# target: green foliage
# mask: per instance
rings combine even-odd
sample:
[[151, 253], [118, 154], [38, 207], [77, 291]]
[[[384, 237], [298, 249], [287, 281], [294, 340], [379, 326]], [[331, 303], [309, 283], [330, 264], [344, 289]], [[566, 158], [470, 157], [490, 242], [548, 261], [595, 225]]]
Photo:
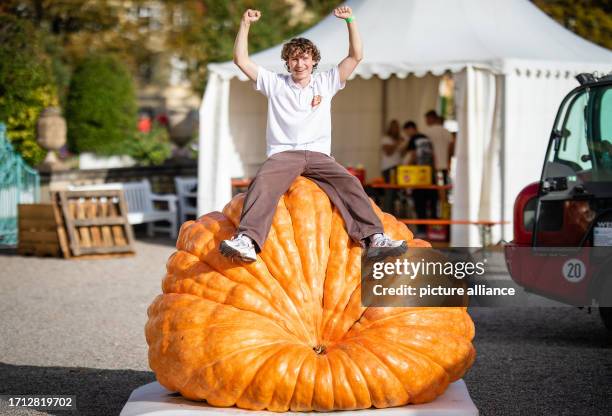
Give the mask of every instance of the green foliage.
[[155, 123], [149, 133], [146, 133], [138, 131], [135, 135], [134, 139], [127, 144], [126, 149], [128, 154], [142, 165], [160, 165], [170, 157], [172, 148], [169, 139], [169, 134], [166, 128]]
[[580, 36], [609, 49], [612, 49], [612, 12], [609, 0], [532, 0], [539, 8], [562, 25]]
[[[167, 82], [167, 74], [160, 66], [167, 68], [170, 56], [177, 55], [188, 63], [188, 77], [198, 95], [202, 93], [206, 80], [206, 64], [231, 59], [234, 40], [241, 16], [247, 8], [256, 8], [262, 11], [263, 18], [251, 28], [250, 51], [254, 52], [270, 47], [299, 33], [314, 24], [339, 4], [342, 0], [304, 0], [303, 2], [258, 0], [166, 0], [162, 2], [150, 2], [143, 0], [124, 2], [109, 0], [90, 0], [81, 2], [77, 8], [72, 0], [2, 0], [0, 4], [0, 14], [9, 14], [32, 23], [43, 36], [45, 49], [52, 61], [53, 70], [63, 104], [71, 71], [81, 59], [92, 53], [111, 53], [119, 57], [135, 76], [140, 76], [145, 83], [163, 84]], [[164, 10], [160, 15], [140, 14], [139, 8], [145, 11], [151, 6], [156, 7], [161, 6]]]
[[72, 70], [71, 64], [66, 61], [62, 44], [57, 37], [51, 35], [45, 31], [40, 31], [42, 47], [50, 62], [50, 66], [53, 76], [57, 91], [60, 107], [65, 108], [66, 106], [66, 101]]
[[57, 105], [57, 95], [52, 76], [49, 63], [40, 50], [39, 38], [30, 23], [9, 16], [0, 14], [0, 119], [6, 123], [8, 136], [14, 147], [30, 165], [38, 165], [45, 156], [45, 151], [36, 143], [36, 125], [39, 114], [46, 106]]
[[77, 153], [88, 151], [102, 155], [125, 154], [125, 145], [133, 140], [137, 122], [137, 104], [133, 81], [131, 75], [122, 63], [112, 56], [108, 55], [92, 55], [84, 60], [76, 69], [71, 80], [67, 101], [66, 114], [68, 129], [68, 140], [70, 148]]
[[81, 60], [93, 53], [109, 53], [117, 56], [136, 76], [143, 64], [153, 61], [160, 52], [164, 52], [164, 46], [157, 38], [164, 35], [166, 27], [151, 28], [149, 18], [139, 16], [139, 7], [148, 7], [150, 3], [160, 4], [163, 8], [163, 2], [151, 2], [147, 0], [135, 0], [128, 2], [112, 0], [1, 0], [0, 5], [0, 13], [9, 14], [32, 23], [38, 32], [43, 35], [45, 51], [52, 60], [52, 66], [63, 105], [71, 73]]
[[77, 61], [93, 50], [98, 49], [95, 42], [107, 42], [112, 45], [122, 44], [115, 38], [109, 39], [108, 33], [115, 33], [119, 22], [117, 11], [118, 7], [112, 5], [112, 0], [77, 1], [69, 0], [2, 0], [0, 7], [0, 13], [17, 17], [21, 20], [30, 22], [35, 28], [41, 39], [41, 45], [44, 51], [51, 61], [51, 67], [58, 87], [61, 104], [65, 105], [65, 96], [68, 87], [71, 71]]
[[313, 12], [315, 16], [315, 20], [318, 21], [323, 17], [331, 13], [333, 9], [341, 5], [344, 2], [341, 0], [305, 0], [304, 2], [307, 9]]

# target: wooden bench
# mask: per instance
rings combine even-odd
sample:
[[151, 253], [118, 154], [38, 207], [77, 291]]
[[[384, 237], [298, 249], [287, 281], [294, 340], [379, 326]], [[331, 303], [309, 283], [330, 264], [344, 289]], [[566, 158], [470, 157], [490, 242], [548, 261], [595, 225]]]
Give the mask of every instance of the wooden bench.
[[[177, 238], [177, 196], [172, 194], [156, 194], [152, 192], [150, 183], [146, 178], [139, 182], [113, 183], [98, 184], [75, 186], [70, 186], [69, 190], [89, 191], [92, 190], [113, 190], [115, 189], [123, 191], [128, 208], [128, 222], [131, 224], [147, 223], [147, 234], [152, 237], [156, 231], [163, 232], [168, 232], [171, 238]], [[163, 202], [168, 207], [164, 210], [155, 208], [155, 202]], [[169, 223], [169, 226], [155, 225], [159, 221], [165, 221]]]

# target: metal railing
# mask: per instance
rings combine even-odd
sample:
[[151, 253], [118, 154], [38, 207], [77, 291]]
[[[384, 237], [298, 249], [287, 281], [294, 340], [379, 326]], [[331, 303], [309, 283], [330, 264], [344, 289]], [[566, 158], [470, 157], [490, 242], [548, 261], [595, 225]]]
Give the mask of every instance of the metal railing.
[[0, 246], [12, 246], [16, 245], [18, 240], [17, 223], [17, 208], [19, 203], [35, 203], [39, 201], [40, 191], [40, 178], [38, 172], [29, 166], [13, 148], [6, 135], [6, 126], [0, 122]]

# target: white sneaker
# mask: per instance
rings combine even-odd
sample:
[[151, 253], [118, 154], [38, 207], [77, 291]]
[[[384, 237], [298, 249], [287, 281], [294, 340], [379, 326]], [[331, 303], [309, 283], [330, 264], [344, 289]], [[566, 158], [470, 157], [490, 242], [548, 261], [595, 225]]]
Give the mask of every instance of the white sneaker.
[[379, 233], [372, 235], [369, 239], [369, 244], [367, 250], [366, 258], [372, 260], [372, 259], [379, 260], [388, 257], [401, 255], [405, 253], [408, 247], [406, 241], [402, 240], [393, 240], [385, 234]]
[[243, 234], [236, 235], [230, 240], [223, 240], [220, 246], [220, 251], [222, 255], [231, 258], [237, 258], [245, 262], [253, 262], [257, 260], [256, 254], [253, 241], [247, 236]]

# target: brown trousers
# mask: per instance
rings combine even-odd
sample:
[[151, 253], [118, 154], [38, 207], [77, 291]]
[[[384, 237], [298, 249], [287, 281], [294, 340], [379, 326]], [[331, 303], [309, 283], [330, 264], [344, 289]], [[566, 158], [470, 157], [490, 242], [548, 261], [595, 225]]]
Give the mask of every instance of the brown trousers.
[[301, 175], [315, 182], [327, 195], [332, 203], [339, 211], [346, 225], [347, 232], [354, 241], [363, 245], [361, 240], [374, 234], [383, 232], [382, 224], [374, 212], [369, 199], [358, 179], [352, 175], [332, 157], [323, 153], [304, 150], [278, 152], [266, 160], [249, 186], [245, 200], [237, 233], [245, 234], [255, 242], [257, 252], [261, 251], [268, 234], [279, 199], [285, 193], [296, 178]]

